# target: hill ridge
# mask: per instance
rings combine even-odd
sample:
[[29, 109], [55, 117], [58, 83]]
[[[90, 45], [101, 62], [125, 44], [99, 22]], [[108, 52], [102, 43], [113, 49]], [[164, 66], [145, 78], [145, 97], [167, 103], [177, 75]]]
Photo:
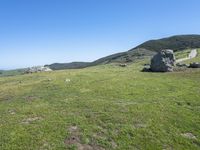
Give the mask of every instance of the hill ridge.
[[159, 39], [155, 39], [147, 41], [127, 51], [123, 52], [117, 53], [103, 57], [92, 62], [81, 62], [61, 63], [56, 63], [49, 65], [44, 65], [54, 70], [69, 69], [78, 69], [97, 65], [111, 63], [117, 62], [118, 63], [124, 63], [133, 62], [138, 59], [141, 59], [145, 57], [150, 57], [154, 55], [157, 52], [163, 49], [172, 49], [175, 51], [180, 51], [185, 49], [194, 48], [200, 48], [200, 35], [194, 34], [186, 34], [182, 35], [176, 35]]

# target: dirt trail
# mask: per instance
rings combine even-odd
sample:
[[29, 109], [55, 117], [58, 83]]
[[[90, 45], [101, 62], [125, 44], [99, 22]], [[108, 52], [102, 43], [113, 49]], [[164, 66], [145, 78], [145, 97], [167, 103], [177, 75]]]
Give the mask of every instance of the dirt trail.
[[177, 63], [191, 59], [196, 57], [198, 53], [197, 54], [197, 49], [192, 49], [194, 50], [191, 50], [190, 54], [187, 56], [189, 57], [183, 58], [176, 60], [176, 64]]

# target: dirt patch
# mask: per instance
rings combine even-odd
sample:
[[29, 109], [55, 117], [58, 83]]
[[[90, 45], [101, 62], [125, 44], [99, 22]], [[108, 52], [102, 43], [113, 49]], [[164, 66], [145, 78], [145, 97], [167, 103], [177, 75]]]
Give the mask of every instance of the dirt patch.
[[43, 120], [43, 118], [41, 117], [35, 117], [31, 118], [27, 118], [22, 120], [22, 123], [25, 124], [29, 124], [33, 122]]
[[44, 142], [43, 145], [38, 149], [41, 150], [47, 150], [52, 149], [50, 144], [48, 142]]
[[34, 96], [27, 96], [23, 98], [27, 101], [33, 101], [39, 98], [40, 97]]
[[185, 137], [183, 138], [192, 139], [197, 139], [196, 136], [195, 136], [191, 133], [182, 133], [181, 136]]
[[83, 93], [87, 93], [91, 91], [90, 89], [87, 89], [83, 88], [85, 89], [80, 89], [80, 92]]
[[112, 139], [111, 144], [113, 149], [116, 149], [118, 146]]
[[174, 72], [184, 72], [188, 71], [188, 68], [186, 67], [174, 67]]
[[136, 123], [135, 125], [134, 123], [134, 128], [146, 128], [148, 126], [146, 124], [140, 123]]
[[[100, 140], [108, 141], [109, 143], [113, 149], [117, 149], [118, 145], [113, 139], [107, 137], [108, 131], [106, 128], [107, 127], [104, 127], [98, 126], [99, 131], [97, 131], [92, 135], [92, 139], [91, 139], [94, 144], [96, 140], [97, 141], [99, 140], [102, 141]], [[120, 132], [119, 130], [116, 130], [112, 133], [116, 136], [119, 136]]]
[[72, 126], [68, 129], [70, 133], [70, 138], [69, 136], [66, 140], [65, 138], [64, 144], [65, 143], [67, 147], [74, 145], [76, 146], [78, 150], [103, 150], [105, 149], [101, 147], [96, 145], [84, 144], [81, 143], [80, 132], [80, 131], [77, 126]]
[[173, 146], [169, 145], [163, 145], [163, 146], [162, 150], [174, 150]]
[[13, 98], [14, 97], [10, 95], [6, 95], [2, 97], [0, 97], [0, 101], [11, 101]]
[[82, 144], [80, 141], [80, 137], [74, 136], [73, 136], [69, 137], [69, 138], [65, 140], [65, 143], [67, 146], [76, 145], [77, 149], [80, 150], [102, 150], [100, 149], [96, 147], [96, 148], [91, 146], [91, 145], [86, 144]]

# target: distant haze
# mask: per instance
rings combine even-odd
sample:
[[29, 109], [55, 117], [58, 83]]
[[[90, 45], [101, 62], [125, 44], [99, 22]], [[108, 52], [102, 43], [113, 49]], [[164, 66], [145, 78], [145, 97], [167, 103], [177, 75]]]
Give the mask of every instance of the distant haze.
[[76, 61], [92, 61], [104, 56], [115, 53], [128, 50], [147, 40], [167, 37], [172, 35], [187, 34], [200, 34], [200, 21], [199, 12], [200, 0], [194, 0], [135, 0], [62, 0], [12, 0], [6, 1], [0, 1], [0, 69], [10, 69], [49, 64], [57, 62], [62, 63]]

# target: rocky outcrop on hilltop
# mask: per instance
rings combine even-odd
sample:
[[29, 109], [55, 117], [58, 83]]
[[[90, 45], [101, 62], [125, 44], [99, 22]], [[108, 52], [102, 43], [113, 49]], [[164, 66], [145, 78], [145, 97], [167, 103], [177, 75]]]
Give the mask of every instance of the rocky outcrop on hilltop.
[[26, 70], [25, 73], [31, 73], [44, 72], [48, 72], [53, 70], [48, 67], [40, 66], [34, 66], [36, 67], [31, 67]]

